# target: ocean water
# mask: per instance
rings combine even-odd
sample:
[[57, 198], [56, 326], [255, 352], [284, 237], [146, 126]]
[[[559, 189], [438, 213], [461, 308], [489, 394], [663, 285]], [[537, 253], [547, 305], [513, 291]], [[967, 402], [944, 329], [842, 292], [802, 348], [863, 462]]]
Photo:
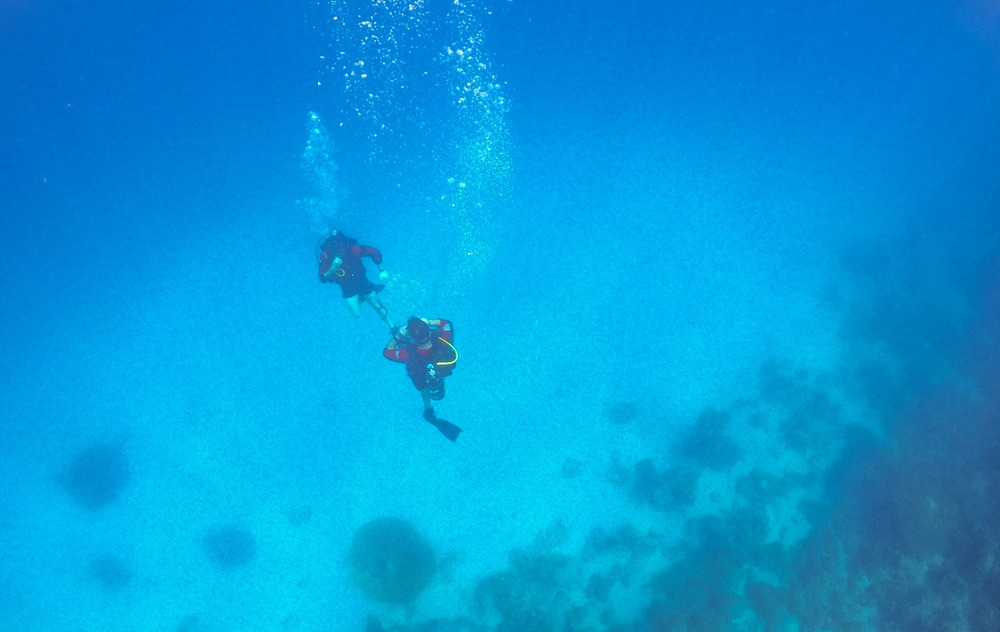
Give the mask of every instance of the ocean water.
[[[12, 0], [0, 13], [0, 628], [21, 631], [761, 631], [1000, 630], [1000, 467], [1000, 5], [991, 0], [808, 3], [528, 2], [521, 0], [337, 0], [309, 3], [59, 3]], [[465, 430], [454, 445], [421, 418], [421, 400], [401, 367], [381, 357], [390, 332], [367, 305], [354, 319], [334, 286], [317, 283], [315, 245], [334, 227], [381, 251], [390, 279], [379, 296], [398, 325], [412, 314], [453, 321], [460, 359], [436, 412]]]

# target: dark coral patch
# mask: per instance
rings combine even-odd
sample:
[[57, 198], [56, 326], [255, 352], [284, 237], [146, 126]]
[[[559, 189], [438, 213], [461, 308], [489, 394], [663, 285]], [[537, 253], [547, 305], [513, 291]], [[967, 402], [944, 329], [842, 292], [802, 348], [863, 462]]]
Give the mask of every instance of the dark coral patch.
[[256, 557], [256, 543], [253, 534], [247, 530], [234, 525], [226, 525], [216, 527], [209, 531], [203, 539], [202, 544], [204, 552], [217, 568], [224, 570], [231, 570], [251, 563]]
[[352, 579], [366, 596], [376, 601], [399, 605], [409, 605], [429, 585], [436, 572], [435, 552], [410, 523], [400, 519], [386, 517], [373, 520], [360, 527], [355, 535], [350, 552], [349, 561]]
[[112, 555], [104, 555], [93, 560], [88, 567], [90, 577], [94, 580], [105, 590], [109, 592], [119, 590], [125, 587], [132, 581], [134, 574], [130, 565], [124, 561]]
[[131, 477], [129, 465], [120, 445], [95, 444], [77, 454], [68, 468], [59, 478], [60, 484], [79, 505], [89, 510], [95, 510], [105, 507], [116, 500], [128, 483]]
[[632, 494], [636, 499], [668, 511], [692, 505], [696, 501], [700, 474], [696, 471], [680, 465], [659, 472], [651, 459], [645, 459], [635, 464]]
[[626, 425], [637, 419], [640, 415], [639, 405], [635, 402], [629, 401], [613, 401], [604, 404], [604, 417], [611, 423], [615, 425]]
[[688, 459], [696, 465], [718, 471], [725, 471], [739, 462], [742, 457], [742, 448], [724, 432], [730, 421], [730, 414], [709, 408], [701, 413], [696, 422], [678, 442], [676, 448], [678, 454]]

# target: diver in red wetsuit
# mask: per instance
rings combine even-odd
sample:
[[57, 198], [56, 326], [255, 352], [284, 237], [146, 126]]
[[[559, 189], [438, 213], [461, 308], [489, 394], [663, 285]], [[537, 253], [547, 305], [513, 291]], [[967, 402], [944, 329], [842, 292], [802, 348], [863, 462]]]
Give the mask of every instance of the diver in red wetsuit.
[[317, 249], [317, 257], [319, 264], [319, 280], [324, 283], [333, 282], [340, 285], [347, 307], [355, 317], [360, 316], [360, 299], [363, 298], [378, 314], [383, 321], [393, 330], [393, 325], [384, 306], [380, 303], [377, 294], [385, 286], [372, 283], [367, 279], [362, 257], [370, 257], [378, 267], [380, 280], [385, 281], [389, 276], [383, 267], [381, 253], [373, 247], [358, 245], [356, 240], [334, 229], [331, 234]]
[[454, 333], [451, 322], [444, 319], [423, 319], [411, 316], [406, 326], [395, 333], [393, 338], [384, 349], [383, 354], [389, 360], [405, 364], [409, 376], [415, 387], [422, 395], [424, 406], [424, 418], [454, 443], [462, 429], [448, 421], [437, 417], [431, 402], [443, 400], [445, 393], [444, 379], [451, 374], [458, 360], [458, 353], [452, 342]]

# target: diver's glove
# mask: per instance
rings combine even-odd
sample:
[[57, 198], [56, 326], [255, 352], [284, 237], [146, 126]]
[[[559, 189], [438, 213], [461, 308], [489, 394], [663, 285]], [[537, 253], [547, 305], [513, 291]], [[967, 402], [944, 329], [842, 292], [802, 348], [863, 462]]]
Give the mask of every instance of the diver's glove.
[[389, 278], [389, 274], [386, 270], [381, 270], [379, 273], [379, 277], [381, 281], [387, 281]]

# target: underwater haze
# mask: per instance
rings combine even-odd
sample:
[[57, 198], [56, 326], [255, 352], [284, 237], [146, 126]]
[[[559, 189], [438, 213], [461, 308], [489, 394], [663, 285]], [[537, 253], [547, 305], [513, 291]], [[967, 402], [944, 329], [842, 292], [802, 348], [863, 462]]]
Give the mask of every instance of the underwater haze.
[[[0, 631], [259, 632], [762, 632], [1000, 630], [1000, 127], [1000, 5], [994, 0], [794, 2], [531, 2], [523, 0], [327, 0], [316, 2], [66, 2], [11, 0], [0, 12]], [[392, 332], [368, 304], [355, 319], [336, 286], [317, 280], [317, 246], [334, 228], [379, 251], [388, 276], [378, 297], [396, 326], [412, 315], [451, 320], [459, 358], [435, 412], [464, 430], [454, 444], [423, 419], [421, 399], [402, 366], [382, 356]]]

